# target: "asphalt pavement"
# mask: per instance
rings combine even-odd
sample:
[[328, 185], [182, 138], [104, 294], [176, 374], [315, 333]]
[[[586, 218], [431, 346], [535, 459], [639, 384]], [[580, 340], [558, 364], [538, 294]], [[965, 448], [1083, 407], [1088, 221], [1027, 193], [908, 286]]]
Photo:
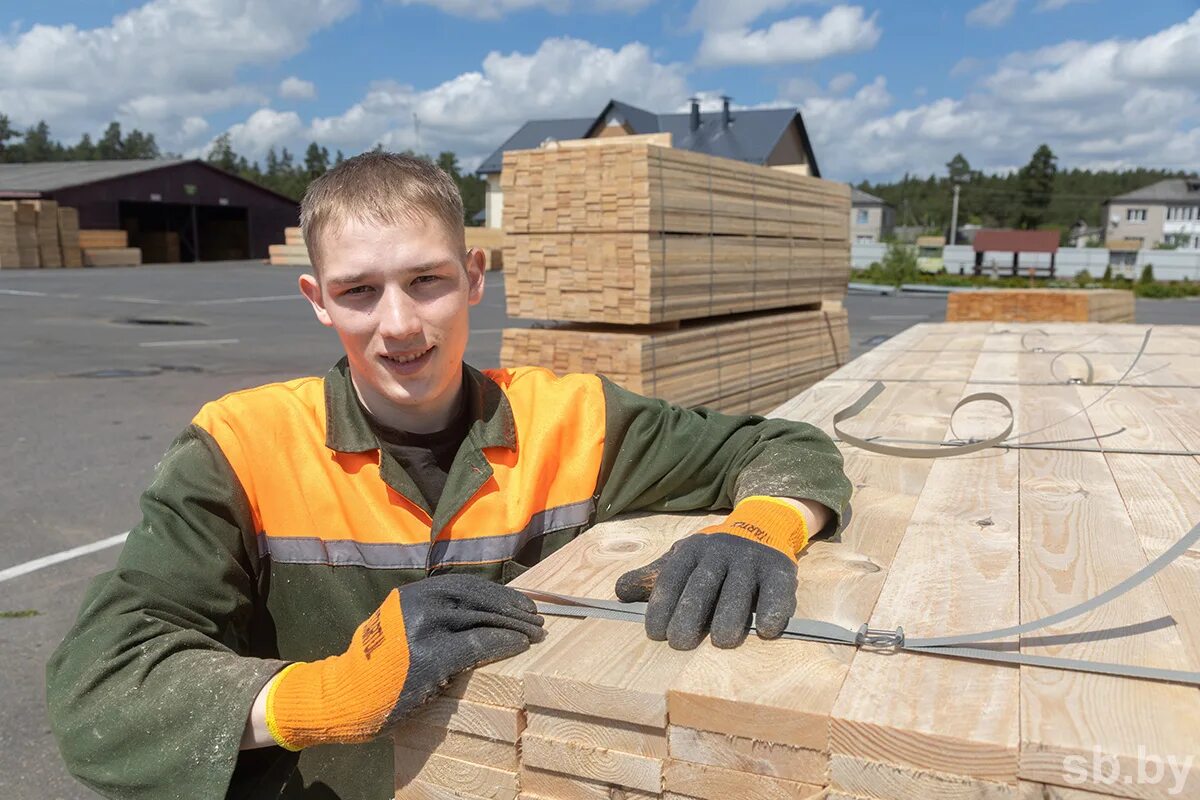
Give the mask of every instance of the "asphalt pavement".
[[[298, 268], [264, 266], [257, 261], [121, 269], [0, 271], [0, 532], [0, 684], [0, 798], [80, 799], [97, 797], [66, 774], [45, 715], [44, 664], [72, 622], [89, 580], [114, 565], [119, 547], [108, 546], [35, 570], [36, 560], [115, 537], [138, 521], [137, 499], [162, 454], [203, 403], [231, 391], [303, 375], [322, 374], [342, 355], [336, 336], [318, 323], [297, 288]], [[913, 324], [944, 319], [945, 297], [924, 295], [848, 295], [853, 357]], [[485, 300], [471, 310], [472, 338], [466, 360], [481, 368], [498, 366], [501, 329], [531, 324], [506, 318], [502, 273], [488, 273]], [[1200, 303], [1181, 301], [1138, 301], [1138, 322], [1200, 324]], [[12, 578], [13, 569], [30, 569]]]

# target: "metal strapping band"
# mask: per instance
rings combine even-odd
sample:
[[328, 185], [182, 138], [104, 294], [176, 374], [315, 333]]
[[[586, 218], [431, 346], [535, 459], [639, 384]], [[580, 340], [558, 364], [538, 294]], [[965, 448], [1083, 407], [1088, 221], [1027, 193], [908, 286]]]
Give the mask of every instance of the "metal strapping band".
[[[1019, 625], [965, 634], [926, 638], [908, 638], [900, 626], [893, 630], [870, 629], [865, 623], [855, 630], [827, 622], [802, 618], [791, 619], [780, 638], [871, 648], [887, 648], [908, 652], [981, 661], [1128, 677], [1200, 687], [1200, 671], [1181, 670], [1046, 656], [990, 649], [986, 645], [1007, 644], [999, 640], [1032, 632], [1085, 614], [1108, 603], [1147, 581], [1200, 540], [1199, 522], [1171, 547], [1134, 574], [1091, 599], [1050, 615]], [[521, 589], [522, 593], [536, 602], [539, 612], [547, 615], [583, 618], [597, 618], [643, 623], [647, 604], [573, 597], [535, 590]], [[749, 629], [756, 629], [753, 618]], [[1085, 634], [1071, 634], [1073, 638]]]

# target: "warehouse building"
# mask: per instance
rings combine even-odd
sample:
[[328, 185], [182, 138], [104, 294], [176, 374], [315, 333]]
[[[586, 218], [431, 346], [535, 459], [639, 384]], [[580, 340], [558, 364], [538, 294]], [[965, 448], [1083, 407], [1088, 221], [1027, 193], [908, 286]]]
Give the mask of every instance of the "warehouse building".
[[198, 160], [158, 160], [90, 161], [0, 164], [0, 199], [50, 199], [78, 210], [81, 229], [127, 230], [130, 246], [142, 248], [144, 263], [162, 263], [267, 258], [269, 244], [284, 241], [284, 228], [298, 224], [298, 204], [287, 197]]

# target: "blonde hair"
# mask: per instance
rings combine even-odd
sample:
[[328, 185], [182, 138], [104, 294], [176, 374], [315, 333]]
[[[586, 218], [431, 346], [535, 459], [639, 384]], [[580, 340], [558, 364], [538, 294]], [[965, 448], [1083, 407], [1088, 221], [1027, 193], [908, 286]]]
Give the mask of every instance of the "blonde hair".
[[428, 161], [411, 156], [375, 151], [349, 158], [312, 182], [306, 190], [300, 209], [300, 220], [304, 238], [314, 269], [318, 269], [319, 243], [322, 236], [331, 232], [337, 234], [350, 219], [392, 226], [402, 221], [433, 220], [442, 225], [453, 243], [457, 243], [465, 255], [464, 211], [461, 195], [455, 182], [446, 172]]

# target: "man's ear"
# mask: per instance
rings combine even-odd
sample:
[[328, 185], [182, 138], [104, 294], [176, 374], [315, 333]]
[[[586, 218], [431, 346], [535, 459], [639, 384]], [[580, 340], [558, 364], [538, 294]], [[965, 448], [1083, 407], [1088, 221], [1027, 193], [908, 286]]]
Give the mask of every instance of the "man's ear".
[[302, 274], [299, 278], [299, 287], [301, 292], [310, 303], [318, 320], [327, 327], [332, 327], [333, 323], [324, 303], [323, 293], [319, 281], [315, 276], [308, 274]]
[[485, 257], [483, 251], [478, 248], [470, 248], [466, 255], [465, 266], [468, 283], [468, 301], [470, 305], [477, 305], [483, 298], [485, 283]]

